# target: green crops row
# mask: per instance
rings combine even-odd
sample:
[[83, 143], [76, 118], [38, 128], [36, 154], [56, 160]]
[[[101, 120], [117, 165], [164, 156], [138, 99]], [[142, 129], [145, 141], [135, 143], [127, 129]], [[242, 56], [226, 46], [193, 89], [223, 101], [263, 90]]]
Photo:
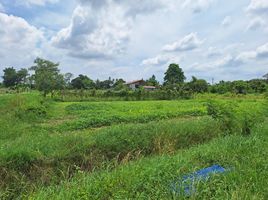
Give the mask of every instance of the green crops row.
[[150, 102], [101, 102], [81, 103], [77, 103], [66, 106], [66, 110], [69, 115], [76, 116], [77, 119], [60, 125], [57, 129], [61, 131], [74, 130], [106, 126], [109, 126], [113, 124], [126, 123], [144, 123], [152, 121], [174, 118], [184, 116], [201, 116], [206, 115], [206, 108], [205, 104], [201, 102], [187, 101], [160, 101]]

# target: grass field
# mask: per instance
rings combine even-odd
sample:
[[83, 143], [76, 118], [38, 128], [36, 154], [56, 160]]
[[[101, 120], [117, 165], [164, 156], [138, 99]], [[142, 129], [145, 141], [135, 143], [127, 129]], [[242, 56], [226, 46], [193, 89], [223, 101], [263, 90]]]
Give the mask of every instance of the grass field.
[[[0, 95], [0, 199], [185, 199], [268, 199], [267, 165], [268, 149], [267, 100], [263, 97], [246, 96], [229, 98], [205, 96], [189, 100], [165, 101], [133, 101], [95, 102], [55, 102], [48, 99], [43, 99], [38, 93]], [[231, 170], [224, 175], [216, 175], [207, 181], [196, 183], [196, 192], [189, 198], [172, 191], [171, 185], [184, 175], [214, 164], [219, 164]]]

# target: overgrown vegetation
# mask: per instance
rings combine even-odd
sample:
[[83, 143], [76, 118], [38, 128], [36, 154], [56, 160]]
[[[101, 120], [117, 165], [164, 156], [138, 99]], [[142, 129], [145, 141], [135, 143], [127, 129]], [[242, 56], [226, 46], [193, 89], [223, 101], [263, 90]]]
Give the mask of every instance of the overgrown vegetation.
[[[156, 198], [157, 196], [172, 199], [173, 195], [168, 186], [176, 177], [196, 168], [219, 162], [229, 167], [244, 162], [234, 163], [234, 155], [228, 154], [223, 159], [224, 147], [228, 152], [230, 147], [223, 146], [223, 154], [218, 153], [212, 160], [201, 157], [197, 159], [194, 152], [191, 148], [197, 149], [205, 155], [212, 155], [212, 150], [218, 141], [225, 140], [230, 137], [230, 145], [239, 138], [243, 141], [255, 140], [265, 136], [262, 131], [267, 130], [261, 125], [268, 113], [266, 101], [263, 97], [236, 98], [226, 99], [219, 97], [211, 101], [209, 96], [203, 96], [193, 100], [168, 101], [108, 102], [55, 102], [50, 99], [42, 97], [38, 92], [29, 94], [6, 94], [0, 96], [0, 123], [1, 129], [0, 136], [1, 140], [0, 145], [0, 189], [1, 199], [18, 199], [31, 197], [35, 199], [47, 199], [50, 194], [54, 199], [73, 198], [97, 199], [118, 198]], [[187, 167], [179, 168], [176, 172], [176, 158], [186, 155]], [[210, 190], [194, 198], [215, 196]], [[244, 156], [241, 152], [245, 147], [241, 145], [241, 149], [234, 152], [238, 156]], [[129, 175], [132, 178], [127, 182], [119, 183]], [[65, 184], [72, 185], [69, 192], [65, 191]], [[258, 197], [263, 197], [263, 188], [257, 188], [260, 192]], [[216, 140], [208, 145], [196, 147], [212, 140]], [[219, 195], [224, 190], [219, 185]], [[252, 166], [248, 165], [244, 170], [250, 170]], [[259, 179], [255, 179], [256, 185], [260, 185]], [[136, 175], [132, 175], [133, 171], [137, 167]], [[244, 184], [237, 174], [237, 178]], [[82, 186], [76, 188], [77, 183]], [[151, 188], [156, 184], [155, 190]], [[226, 135], [237, 135], [229, 136], [225, 139]], [[147, 179], [139, 179], [143, 176]], [[156, 173], [160, 174], [155, 178]], [[151, 160], [152, 156], [157, 156]], [[248, 179], [252, 178], [249, 174]]]

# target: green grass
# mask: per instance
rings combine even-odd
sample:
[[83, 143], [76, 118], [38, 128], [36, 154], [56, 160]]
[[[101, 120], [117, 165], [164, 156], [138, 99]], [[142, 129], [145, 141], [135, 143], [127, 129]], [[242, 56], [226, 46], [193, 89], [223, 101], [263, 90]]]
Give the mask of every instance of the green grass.
[[[145, 156], [167, 153], [172, 153], [179, 149], [187, 148], [194, 145], [203, 143], [217, 137], [221, 134], [218, 123], [215, 122], [208, 118], [201, 118], [194, 121], [190, 120], [181, 121], [175, 120], [159, 122], [152, 122], [148, 124], [138, 124], [120, 125], [98, 130], [94, 132], [75, 133], [66, 135], [54, 133], [54, 134], [49, 133], [45, 130], [39, 129], [32, 132], [12, 142], [3, 143], [2, 149], [5, 149], [0, 154], [0, 167], [3, 173], [1, 183], [2, 187], [8, 187], [4, 190], [17, 189], [22, 189], [17, 184], [21, 186], [24, 182], [26, 187], [32, 188], [32, 184], [46, 185], [51, 183], [56, 183], [60, 180], [71, 176], [76, 172], [78, 167], [85, 171], [92, 171], [108, 167], [112, 169], [122, 163]], [[6, 181], [10, 183], [8, 186], [5, 185]], [[18, 190], [18, 194], [25, 190]], [[18, 178], [20, 182], [16, 182]]]
[[74, 130], [97, 127], [108, 126], [115, 124], [124, 123], [144, 123], [149, 122], [155, 120], [168, 119], [183, 116], [201, 116], [206, 115], [206, 108], [203, 102], [187, 101], [156, 101], [152, 102], [148, 101], [132, 102], [122, 102], [119, 101], [115, 102], [107, 102], [75, 103], [71, 104], [66, 102], [66, 110], [69, 115], [76, 116], [77, 119], [70, 122], [64, 123], [58, 126], [58, 130], [63, 131], [70, 130]]
[[[0, 95], [0, 199], [20, 199], [31, 195], [35, 198], [46, 199], [51, 195], [55, 199], [64, 197], [74, 199], [81, 197], [92, 199], [127, 198], [156, 199], [157, 195], [163, 199], [172, 198], [172, 194], [167, 188], [173, 178], [216, 162], [225, 166], [236, 166], [231, 158], [236, 154], [237, 164], [241, 164], [239, 159], [246, 156], [235, 141], [249, 142], [248, 146], [242, 146], [248, 151], [253, 150], [252, 154], [248, 154], [254, 162], [263, 162], [260, 157], [253, 158], [252, 156], [255, 150], [251, 140], [256, 140], [265, 153], [264, 143], [268, 141], [265, 135], [266, 126], [260, 126], [268, 113], [264, 98], [239, 98], [229, 99], [217, 97], [214, 107], [220, 117], [213, 118], [207, 115], [207, 104], [209, 97], [205, 97], [193, 100], [167, 101], [111, 102], [55, 102], [44, 98], [37, 93], [11, 94]], [[255, 197], [247, 191], [243, 190], [244, 184], [238, 175], [234, 177], [242, 183], [241, 194]], [[201, 198], [214, 196], [211, 191], [204, 190], [207, 186], [205, 184]], [[245, 137], [240, 136], [244, 129], [250, 129], [250, 135]], [[212, 156], [212, 150], [217, 152], [211, 161], [203, 155]], [[260, 193], [255, 196], [263, 198], [263, 189], [259, 187]], [[247, 181], [252, 178], [254, 184], [259, 185], [258, 179], [248, 177]], [[177, 164], [182, 165], [185, 160], [185, 168], [176, 169]], [[219, 189], [217, 199], [222, 195], [225, 190]], [[231, 126], [231, 133], [224, 128], [226, 124]], [[200, 159], [194, 156], [196, 152], [200, 152]], [[64, 187], [71, 187], [70, 191], [64, 191]], [[78, 188], [76, 185], [80, 184], [84, 187]], [[228, 194], [236, 195], [230, 190]], [[251, 170], [250, 166], [244, 170]], [[232, 151], [227, 144], [233, 147]], [[261, 164], [260, 169], [265, 169]], [[211, 140], [215, 140], [208, 144]]]
[[250, 137], [234, 136], [229, 136], [224, 138], [216, 139], [209, 143], [182, 151], [177, 152], [176, 155], [170, 156], [164, 155], [151, 158], [145, 158], [120, 167], [112, 171], [103, 171], [94, 173], [90, 175], [81, 171], [72, 181], [66, 182], [62, 182], [59, 186], [44, 188], [29, 196], [33, 199], [189, 199], [188, 197], [180, 196], [172, 191], [171, 185], [183, 175], [213, 164], [219, 164], [231, 170], [223, 175], [215, 175], [209, 181], [196, 183], [196, 193], [191, 196], [190, 199], [267, 199], [268, 195], [267, 168], [268, 144], [268, 125], [264, 126], [259, 126]]

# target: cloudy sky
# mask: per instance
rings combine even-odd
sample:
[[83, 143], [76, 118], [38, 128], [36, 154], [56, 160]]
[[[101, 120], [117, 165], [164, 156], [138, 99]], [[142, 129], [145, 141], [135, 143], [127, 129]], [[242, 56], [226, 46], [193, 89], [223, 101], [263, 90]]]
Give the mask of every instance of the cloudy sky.
[[0, 76], [4, 67], [12, 66], [16, 68], [29, 67], [37, 56], [60, 63], [61, 72], [71, 72], [75, 75], [85, 74], [94, 79], [105, 79], [110, 76], [116, 78], [122, 77], [127, 80], [147, 78], [154, 74], [161, 81], [165, 71], [170, 63], [174, 62], [180, 64], [189, 79], [192, 75], [209, 80], [213, 78], [218, 81], [222, 79], [226, 80], [258, 78], [268, 72], [268, 0], [153, 0], [0, 0]]

